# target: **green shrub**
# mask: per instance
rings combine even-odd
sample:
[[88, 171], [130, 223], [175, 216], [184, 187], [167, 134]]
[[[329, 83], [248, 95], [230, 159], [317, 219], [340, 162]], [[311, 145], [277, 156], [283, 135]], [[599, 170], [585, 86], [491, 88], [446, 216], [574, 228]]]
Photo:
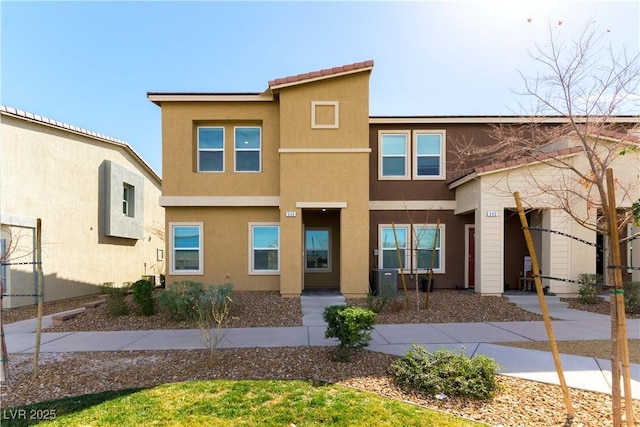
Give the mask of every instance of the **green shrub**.
[[124, 283], [122, 287], [115, 287], [113, 282], [105, 282], [100, 288], [102, 293], [106, 294], [107, 296], [106, 306], [109, 313], [114, 316], [120, 316], [128, 314], [128, 308], [125, 300], [129, 290], [130, 283]]
[[581, 285], [580, 286], [578, 300], [580, 303], [587, 304], [596, 304], [599, 302], [597, 285], [602, 284], [602, 275], [596, 274], [580, 274], [578, 279]]
[[169, 315], [173, 319], [178, 321], [182, 320], [195, 318], [197, 315], [195, 308], [196, 303], [204, 292], [204, 287], [202, 283], [190, 281], [184, 281], [180, 282], [173, 282], [163, 291], [158, 296], [158, 301], [160, 305]]
[[133, 297], [137, 307], [137, 314], [145, 316], [152, 316], [155, 312], [155, 302], [153, 296], [153, 291], [154, 287], [150, 281], [142, 279], [137, 281], [132, 285]]
[[366, 302], [367, 308], [377, 314], [381, 312], [388, 303], [388, 302], [394, 298], [393, 296], [389, 295], [385, 295], [381, 296], [375, 295], [371, 292], [369, 292], [366, 297]]
[[402, 386], [408, 386], [432, 395], [444, 394], [448, 396], [455, 396], [481, 400], [487, 400], [493, 397], [499, 386], [496, 380], [495, 373], [498, 367], [494, 360], [486, 356], [480, 355], [470, 359], [461, 352], [457, 353], [444, 349], [431, 353], [423, 347], [414, 344], [403, 357], [392, 364], [389, 368], [389, 372], [395, 382]]
[[627, 282], [624, 287], [624, 293], [625, 309], [627, 313], [632, 314], [640, 314], [640, 282]]
[[352, 306], [337, 305], [326, 307], [323, 313], [323, 318], [328, 324], [325, 334], [325, 338], [336, 338], [340, 341], [336, 355], [336, 359], [340, 361], [349, 361], [351, 356], [352, 349], [366, 347], [371, 339], [371, 332], [374, 326], [376, 315], [372, 310], [364, 308]]

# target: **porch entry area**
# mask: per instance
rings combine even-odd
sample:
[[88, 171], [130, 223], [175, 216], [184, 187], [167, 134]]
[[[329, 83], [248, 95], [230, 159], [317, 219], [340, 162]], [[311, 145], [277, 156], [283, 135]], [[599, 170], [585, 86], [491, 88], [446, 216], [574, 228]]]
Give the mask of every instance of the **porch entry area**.
[[304, 292], [325, 291], [340, 291], [340, 221], [341, 209], [336, 209], [302, 209], [302, 225], [303, 229], [302, 236], [302, 250], [303, 283], [302, 288]]

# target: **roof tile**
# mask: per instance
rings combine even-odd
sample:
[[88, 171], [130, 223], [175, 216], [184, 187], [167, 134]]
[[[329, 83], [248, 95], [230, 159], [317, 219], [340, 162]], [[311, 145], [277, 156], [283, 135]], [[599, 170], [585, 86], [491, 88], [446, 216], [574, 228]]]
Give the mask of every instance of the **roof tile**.
[[286, 83], [293, 83], [324, 76], [329, 76], [334, 74], [338, 74], [349, 71], [351, 71], [374, 66], [374, 60], [366, 60], [368, 61], [359, 62], [331, 68], [323, 69], [306, 73], [274, 79], [269, 81], [269, 87], [277, 86]]

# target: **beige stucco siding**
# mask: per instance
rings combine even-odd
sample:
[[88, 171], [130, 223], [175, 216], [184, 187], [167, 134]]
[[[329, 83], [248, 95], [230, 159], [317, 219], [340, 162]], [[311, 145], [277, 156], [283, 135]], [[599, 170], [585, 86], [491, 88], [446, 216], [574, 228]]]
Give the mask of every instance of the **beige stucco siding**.
[[[476, 274], [481, 294], [492, 294], [498, 292], [502, 285], [504, 228], [502, 216], [506, 210], [513, 210], [516, 206], [514, 192], [519, 192], [524, 208], [541, 210], [541, 217], [532, 216], [532, 226], [540, 226], [546, 229], [566, 233], [588, 242], [595, 243], [597, 233], [573, 220], [563, 209], [567, 205], [565, 199], [569, 194], [571, 214], [588, 223], [593, 223], [597, 211], [583, 198], [574, 196], [580, 194], [594, 202], [600, 202], [597, 190], [586, 187], [576, 174], [569, 170], [542, 163], [534, 163], [523, 166], [484, 173], [477, 178], [456, 187], [457, 214], [476, 209]], [[540, 268], [543, 275], [576, 281], [581, 273], [595, 273], [596, 251], [593, 246], [553, 233], [534, 231], [533, 235]], [[638, 171], [640, 163], [638, 153], [629, 153], [624, 156], [618, 156], [612, 163], [616, 186], [617, 206], [628, 207], [640, 197]], [[575, 283], [544, 279], [543, 285], [550, 285], [553, 292], [564, 293], [576, 292], [579, 286]], [[582, 171], [589, 171], [588, 159], [581, 153], [564, 157], [563, 161]]]
[[[250, 274], [249, 270], [250, 256], [250, 240], [249, 227], [251, 223], [279, 223], [280, 217], [278, 208], [253, 207], [202, 207], [196, 208], [172, 208], [167, 210], [167, 234], [168, 238], [167, 250], [171, 251], [170, 234], [170, 224], [195, 223], [203, 223], [203, 232], [202, 236], [204, 269], [202, 275], [167, 275], [167, 283], [175, 281], [189, 280], [203, 283], [207, 285], [221, 284], [228, 281], [232, 283], [235, 290], [279, 290], [279, 274]], [[280, 261], [281, 266], [287, 260], [283, 258], [282, 243], [281, 242]], [[281, 233], [280, 240], [284, 240]]]
[[[303, 277], [303, 268], [301, 255], [302, 233], [302, 211], [298, 204], [304, 202], [316, 203], [318, 207], [330, 207], [337, 203], [343, 203], [340, 212], [340, 288], [343, 295], [364, 296], [368, 290], [369, 167], [368, 124], [368, 90], [369, 72], [349, 75], [292, 87], [280, 92], [280, 135], [281, 141], [280, 184], [283, 261], [281, 280], [281, 294], [293, 296], [300, 293]], [[339, 121], [336, 129], [317, 129], [312, 126], [311, 113], [314, 101], [328, 101], [337, 103], [339, 110]], [[296, 217], [287, 217], [285, 212], [296, 212]]]
[[[160, 181], [140, 164], [125, 147], [26, 120], [3, 115], [2, 124], [0, 181], [2, 186], [0, 201], [0, 213], [3, 217], [14, 216], [42, 220], [43, 269], [45, 280], [45, 300], [60, 299], [99, 291], [95, 286], [104, 282], [122, 283], [138, 280], [143, 274], [158, 275], [164, 271], [164, 263], [157, 261], [157, 249], [163, 249], [164, 211], [158, 204], [160, 193]], [[103, 166], [105, 161], [110, 161], [141, 177], [144, 183], [143, 239], [130, 239], [107, 237], [104, 233], [104, 184]], [[33, 279], [17, 280], [19, 267], [10, 267], [14, 274], [11, 293], [20, 293], [33, 290]], [[32, 248], [31, 238], [23, 232], [24, 237], [20, 242], [21, 247]], [[33, 297], [13, 300], [13, 306], [33, 302]], [[21, 234], [18, 228], [4, 226], [5, 235], [10, 227], [14, 236]]]
[[[278, 154], [279, 142], [278, 111], [277, 104], [270, 102], [199, 102], [195, 103], [177, 102], [164, 102], [162, 106], [163, 160], [163, 196], [237, 196], [241, 195], [254, 196], [274, 196], [278, 194], [279, 180], [279, 159]], [[224, 152], [224, 172], [197, 172], [197, 126], [223, 126], [225, 131]], [[234, 172], [234, 126], [261, 126], [261, 172]]]
[[[369, 72], [355, 74], [292, 87], [282, 91], [280, 95], [280, 114], [281, 148], [369, 148], [368, 133], [369, 108], [368, 101]], [[334, 101], [338, 103], [339, 115], [339, 127], [335, 129], [311, 129], [311, 117], [312, 105], [313, 101]]]

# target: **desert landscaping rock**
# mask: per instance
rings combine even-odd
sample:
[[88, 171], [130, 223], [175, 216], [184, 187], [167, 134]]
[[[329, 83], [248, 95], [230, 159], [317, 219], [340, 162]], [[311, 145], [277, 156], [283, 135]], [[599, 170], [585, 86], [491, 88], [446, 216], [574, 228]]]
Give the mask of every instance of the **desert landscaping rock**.
[[[386, 372], [396, 356], [364, 350], [357, 351], [351, 363], [333, 362], [333, 347], [280, 347], [215, 350], [213, 359], [206, 350], [61, 353], [43, 353], [40, 357], [39, 372], [37, 378], [31, 378], [32, 354], [11, 354], [9, 360], [9, 380], [2, 391], [2, 408], [10, 408], [24, 404], [101, 391], [152, 386], [165, 383], [210, 379], [305, 379], [338, 383], [497, 426], [565, 426], [566, 412], [560, 387], [504, 376], [498, 376], [502, 389], [491, 402], [480, 402], [448, 398], [440, 399], [394, 385]], [[431, 294], [429, 310], [406, 309], [402, 298], [388, 305], [378, 318], [379, 324], [541, 320], [540, 316], [522, 310], [500, 297], [483, 297], [464, 291], [438, 292]], [[229, 327], [284, 326], [301, 326], [300, 300], [282, 298], [276, 293], [239, 292], [234, 294], [234, 306]], [[116, 330], [197, 328], [194, 322], [172, 322], [161, 313], [147, 318], [134, 315], [111, 317], [102, 306], [67, 321], [48, 331]], [[611, 426], [611, 399], [608, 395], [571, 389], [571, 395], [576, 415], [574, 426]], [[45, 314], [77, 308], [94, 297], [67, 302], [46, 304]], [[3, 321], [8, 322], [33, 317], [34, 308], [13, 309], [3, 315]], [[634, 402], [634, 412], [640, 415], [640, 400]], [[351, 304], [366, 305], [365, 300], [349, 300]]]

